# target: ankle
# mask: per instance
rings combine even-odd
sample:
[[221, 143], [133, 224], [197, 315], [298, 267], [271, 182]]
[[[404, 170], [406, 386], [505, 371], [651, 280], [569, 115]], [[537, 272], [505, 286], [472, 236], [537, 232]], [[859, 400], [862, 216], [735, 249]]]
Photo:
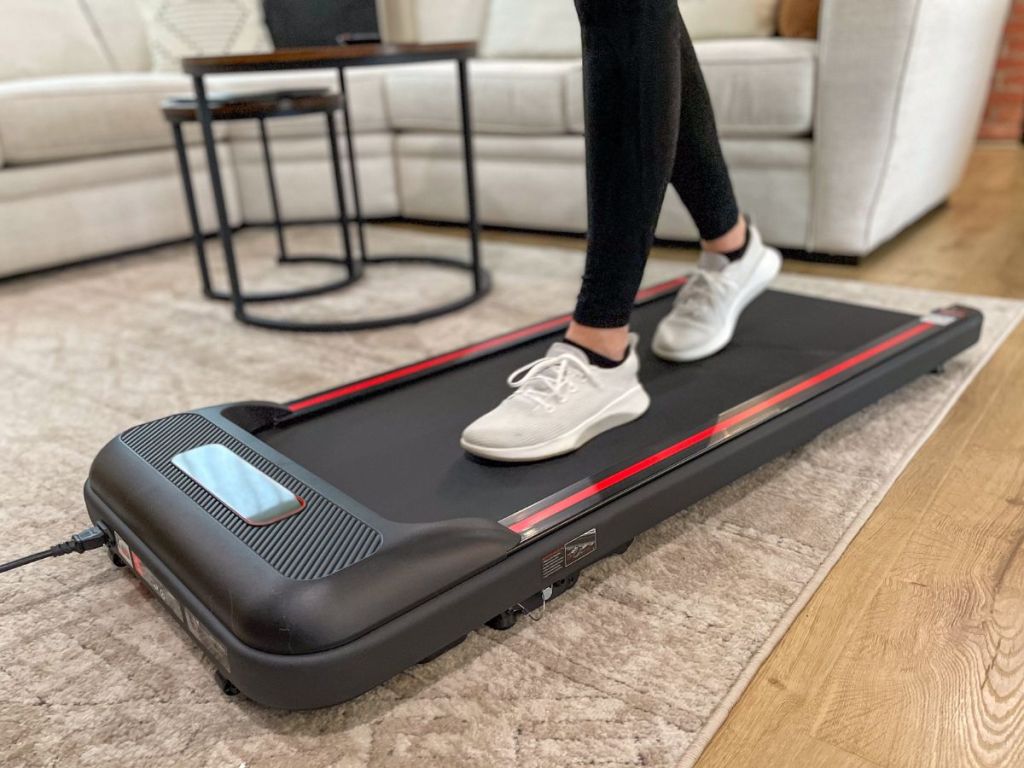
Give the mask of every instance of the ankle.
[[712, 240], [702, 240], [701, 245], [704, 250], [725, 255], [731, 258], [733, 254], [739, 253], [741, 256], [749, 240], [749, 228], [746, 216], [741, 214], [736, 225], [723, 235]]
[[564, 340], [586, 351], [592, 352], [612, 362], [621, 362], [626, 358], [629, 344], [628, 326], [614, 329], [597, 328], [581, 325], [573, 321], [566, 332]]
[[563, 343], [579, 350], [586, 356], [588, 363], [592, 366], [603, 369], [612, 369], [617, 368], [625, 362], [628, 357], [630, 351], [627, 347], [626, 353], [626, 357], [622, 359], [612, 359], [568, 339], [563, 339]]

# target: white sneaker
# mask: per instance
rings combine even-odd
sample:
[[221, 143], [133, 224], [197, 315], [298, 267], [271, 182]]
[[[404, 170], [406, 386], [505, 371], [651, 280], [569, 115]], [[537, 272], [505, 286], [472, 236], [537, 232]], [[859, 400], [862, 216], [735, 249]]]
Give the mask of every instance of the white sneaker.
[[661, 358], [675, 362], [696, 361], [716, 354], [731, 342], [740, 314], [764, 290], [780, 271], [782, 260], [778, 251], [764, 245], [758, 230], [751, 225], [749, 243], [744, 256], [732, 263], [720, 254], [703, 252], [698, 263], [698, 269], [678, 293], [671, 311], [659, 324], [653, 340], [653, 351]]
[[516, 390], [494, 409], [469, 425], [462, 434], [461, 445], [468, 452], [487, 459], [506, 462], [536, 461], [572, 452], [603, 432], [634, 420], [646, 412], [651, 401], [638, 379], [639, 362], [636, 351], [637, 337], [631, 334], [627, 359], [619, 366], [607, 369], [591, 365], [583, 351], [567, 343], [557, 342], [550, 347], [546, 356], [515, 371], [507, 381]]

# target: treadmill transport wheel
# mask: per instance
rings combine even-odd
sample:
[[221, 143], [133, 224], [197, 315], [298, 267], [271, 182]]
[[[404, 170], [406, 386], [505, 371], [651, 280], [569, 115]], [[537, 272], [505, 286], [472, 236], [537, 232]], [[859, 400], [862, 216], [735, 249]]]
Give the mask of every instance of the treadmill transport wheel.
[[217, 683], [223, 694], [227, 696], [232, 697], [239, 695], [240, 691], [231, 681], [224, 677], [220, 671], [215, 671], [214, 675]]

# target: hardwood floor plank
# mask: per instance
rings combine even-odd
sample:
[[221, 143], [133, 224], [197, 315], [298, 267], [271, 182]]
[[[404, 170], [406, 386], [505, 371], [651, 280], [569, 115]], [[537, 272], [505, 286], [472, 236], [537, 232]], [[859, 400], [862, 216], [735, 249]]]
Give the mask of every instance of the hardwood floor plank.
[[824, 685], [825, 698], [814, 736], [888, 766], [1007, 766], [1024, 764], [1024, 604], [1024, 518], [1013, 503], [1024, 493], [1024, 402], [1003, 389], [994, 398], [1009, 407], [991, 407], [934, 497], [928, 524], [914, 530], [900, 557], [882, 581]]
[[[767, 743], [779, 744], [784, 754], [787, 743], [808, 735], [831, 736], [830, 730], [817, 728], [830, 686], [841, 688], [833, 670], [845, 648], [871, 627], [872, 606], [878, 588], [900, 573], [906, 550], [918, 530], [930, 530], [935, 523], [930, 514], [942, 505], [941, 494], [962, 476], [956, 472], [957, 463], [969, 452], [986, 415], [997, 409], [994, 394], [1015, 387], [1024, 375], [1024, 328], [1020, 328], [969, 388], [949, 416], [908, 467], [757, 675], [698, 763], [701, 768], [712, 766], [826, 766], [830, 763], [809, 762], [794, 755], [769, 764], [763, 761]], [[905, 625], [916, 632], [916, 624], [903, 613], [888, 612], [882, 619], [889, 631], [899, 634]], [[835, 745], [887, 767], [877, 752], [848, 740]], [[865, 717], [883, 727], [890, 723], [890, 710], [875, 701]], [[919, 587], [899, 578], [894, 588], [912, 592]], [[900, 726], [914, 732], [921, 723], [904, 719]], [[953, 547], [964, 544], [961, 538], [952, 536]], [[942, 610], [952, 610], [954, 606], [947, 603]], [[927, 653], [916, 662], [925, 664]]]

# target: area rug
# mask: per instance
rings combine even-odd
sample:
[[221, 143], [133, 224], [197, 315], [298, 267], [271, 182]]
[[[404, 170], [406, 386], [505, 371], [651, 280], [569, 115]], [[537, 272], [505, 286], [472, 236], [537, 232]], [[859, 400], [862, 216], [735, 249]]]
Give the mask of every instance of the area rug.
[[[637, 540], [630, 551], [587, 570], [577, 588], [551, 604], [540, 621], [522, 621], [508, 633], [484, 628], [432, 663], [418, 666], [348, 704], [308, 713], [277, 712], [220, 694], [206, 660], [143, 587], [95, 553], [39, 563], [0, 577], [0, 760], [3, 766], [411, 766], [690, 765], [760, 663], [906, 464], [1023, 314], [1018, 302], [783, 275], [778, 288], [919, 313], [957, 301], [974, 305], [987, 315], [982, 342], [950, 363], [944, 375], [925, 377], [678, 515]], [[571, 307], [582, 262], [575, 251], [488, 243], [484, 253], [496, 284], [491, 296], [468, 310], [420, 325], [347, 335], [281, 335], [232, 323], [227, 306], [200, 299], [191, 251], [185, 246], [0, 285], [0, 376], [5, 410], [0, 442], [4, 481], [0, 493], [0, 561], [46, 546], [83, 527], [82, 484], [94, 454], [119, 430], [176, 410], [239, 399], [289, 399], [563, 312]], [[356, 289], [303, 305], [304, 317], [357, 317], [420, 306], [465, 289], [465, 276], [439, 270], [378, 267]], [[239, 237], [248, 286], [256, 288], [273, 278], [299, 282], [323, 276], [269, 266], [272, 236], [249, 230]], [[382, 226], [370, 232], [374, 251], [463, 253], [463, 241]], [[322, 250], [333, 244], [330, 230], [311, 228], [290, 233], [295, 249]], [[686, 270], [685, 263], [651, 262], [646, 279], [656, 282]]]

